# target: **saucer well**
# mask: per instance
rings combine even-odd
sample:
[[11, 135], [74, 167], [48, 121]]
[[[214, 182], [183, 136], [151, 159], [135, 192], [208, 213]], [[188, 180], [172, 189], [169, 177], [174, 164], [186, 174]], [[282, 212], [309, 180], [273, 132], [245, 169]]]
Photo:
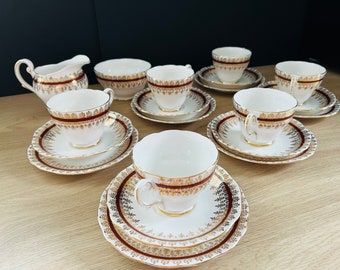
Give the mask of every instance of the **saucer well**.
[[213, 239], [228, 231], [236, 220], [239, 218], [241, 210], [241, 199], [240, 188], [233, 178], [222, 167], [217, 166], [215, 173], [207, 188], [202, 191], [193, 210], [186, 214], [174, 217], [165, 214], [156, 206], [150, 208], [146, 208], [138, 204], [135, 198], [134, 189], [137, 183], [140, 179], [136, 173], [132, 164], [116, 176], [111, 182], [109, 186], [107, 198], [107, 205], [112, 223], [118, 228], [123, 231], [131, 238], [146, 245], [171, 248], [187, 248]]
[[247, 231], [247, 224], [249, 216], [249, 205], [241, 189], [242, 209], [240, 217], [234, 222], [229, 231], [212, 240], [194, 246], [189, 248], [167, 248], [156, 246], [148, 245], [130, 238], [126, 232], [117, 228], [112, 222], [109, 217], [109, 211], [107, 207], [107, 197], [106, 199], [107, 189], [102, 194], [98, 208], [98, 223], [106, 240], [118, 251], [123, 255], [135, 261], [154, 267], [171, 269], [174, 268], [195, 266], [221, 256], [229, 251], [236, 246]]
[[211, 98], [211, 96], [198, 88], [192, 87], [189, 92], [184, 103], [181, 108], [177, 111], [166, 112], [161, 110], [154, 98], [152, 93], [150, 89], [148, 88], [138, 92], [134, 96], [132, 102], [134, 107], [140, 112], [145, 115], [153, 118], [162, 119], [167, 119], [172, 120], [181, 117], [194, 117], [204, 113], [209, 105]]
[[[304, 104], [297, 107], [294, 117], [298, 117], [303, 116], [310, 118], [314, 116], [322, 115], [328, 112], [334, 106], [337, 101], [336, 95], [329, 90], [323, 87], [319, 86], [312, 95]], [[278, 84], [274, 81], [269, 81], [259, 85], [258, 87], [268, 88], [272, 88], [276, 89]]]
[[131, 135], [133, 130], [133, 126], [130, 119], [116, 112], [111, 112], [115, 119], [114, 123], [105, 126], [104, 132], [98, 144], [94, 146], [85, 148], [76, 148], [67, 142], [57, 126], [51, 121], [49, 121], [35, 131], [31, 143], [33, 147], [39, 154], [43, 156], [61, 159], [66, 158], [82, 158], [97, 155], [118, 147], [124, 143]]
[[138, 116], [143, 119], [159, 123], [170, 124], [181, 124], [195, 122], [204, 119], [210, 115], [216, 108], [216, 101], [212, 96], [208, 105], [204, 110], [203, 110], [195, 114], [186, 115], [184, 116], [180, 116], [168, 119], [168, 117], [152, 117], [144, 114], [138, 110], [132, 102], [130, 103], [132, 111]]
[[240, 80], [236, 83], [225, 83], [220, 81], [217, 76], [215, 70], [214, 66], [209, 66], [203, 68], [196, 73], [194, 78], [196, 82], [201, 86], [210, 89], [223, 92], [237, 92], [238, 90], [247, 88], [254, 87], [265, 81], [265, 79], [259, 71], [254, 68], [247, 68], [244, 72]]
[[97, 155], [87, 157], [68, 159], [60, 159], [41, 155], [30, 145], [27, 150], [27, 154], [29, 162], [36, 167], [41, 170], [49, 172], [56, 174], [67, 175], [76, 175], [92, 173], [109, 167], [119, 162], [129, 156], [134, 146], [138, 140], [138, 132], [136, 128], [134, 128], [131, 136], [120, 145], [119, 147], [111, 149], [107, 151]]
[[211, 121], [210, 126], [211, 131], [216, 141], [227, 150], [239, 155], [246, 156], [253, 158], [262, 158], [270, 160], [277, 160], [288, 159], [298, 155], [310, 147], [311, 139], [311, 132], [300, 122], [294, 119], [290, 123], [277, 138], [273, 144], [271, 145], [260, 147], [252, 145], [246, 142], [241, 133], [239, 122], [234, 112], [230, 111], [231, 112], [224, 113], [217, 116]]
[[312, 156], [316, 152], [317, 146], [317, 140], [313, 133], [310, 130], [311, 136], [311, 142], [309, 148], [304, 151], [298, 155], [291, 158], [275, 160], [266, 158], [246, 156], [241, 154], [235, 153], [229, 150], [219, 143], [213, 135], [211, 127], [211, 122], [210, 122], [207, 127], [207, 137], [212, 140], [215, 144], [218, 150], [227, 155], [234, 158], [253, 163], [264, 164], [269, 164], [274, 165], [294, 163], [295, 162], [304, 160]]

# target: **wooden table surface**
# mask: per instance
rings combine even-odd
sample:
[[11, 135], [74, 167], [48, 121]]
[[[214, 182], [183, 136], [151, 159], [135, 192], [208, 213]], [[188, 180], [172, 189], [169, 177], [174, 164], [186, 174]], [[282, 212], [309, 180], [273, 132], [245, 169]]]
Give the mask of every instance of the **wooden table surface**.
[[[0, 269], [155, 269], [123, 256], [106, 241], [97, 222], [97, 212], [100, 195], [113, 178], [122, 170], [132, 163], [131, 155], [113, 166], [91, 174], [72, 176], [57, 175], [37, 169], [29, 163], [26, 152], [35, 130], [49, 120], [49, 116], [41, 100], [33, 93], [0, 98], [1, 118], [0, 136], [1, 140], [0, 202]], [[340, 114], [328, 118], [314, 119], [297, 119], [313, 132], [319, 143], [315, 154], [308, 159], [290, 164], [272, 165], [250, 163], [233, 158], [221, 153], [218, 164], [227, 170], [242, 188], [249, 203], [250, 213], [247, 232], [234, 248], [222, 256], [199, 265], [197, 269], [340, 269]], [[113, 101], [112, 110], [127, 116], [138, 130], [140, 139], [148, 134], [168, 129], [179, 129], [196, 131], [206, 136], [206, 125], [217, 115], [232, 110], [232, 93], [223, 93], [211, 90], [205, 90], [217, 100], [217, 108], [209, 117], [200, 121], [187, 124], [173, 125], [157, 123], [142, 119], [135, 115], [130, 108], [130, 101]], [[322, 85], [340, 97], [340, 74], [328, 72]], [[256, 67], [265, 77], [267, 81], [274, 79], [274, 66]]]

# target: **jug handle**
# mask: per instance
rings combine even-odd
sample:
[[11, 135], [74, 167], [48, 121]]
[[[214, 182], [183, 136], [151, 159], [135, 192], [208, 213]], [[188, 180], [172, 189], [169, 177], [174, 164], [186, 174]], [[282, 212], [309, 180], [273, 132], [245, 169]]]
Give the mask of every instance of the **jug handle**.
[[33, 78], [35, 74], [34, 70], [34, 66], [32, 62], [28, 59], [20, 59], [15, 63], [14, 70], [16, 76], [19, 82], [21, 83], [22, 87], [23, 87], [33, 92], [34, 92], [34, 88], [24, 80], [20, 72], [20, 67], [22, 64], [26, 64], [27, 66], [26, 70], [32, 77]]

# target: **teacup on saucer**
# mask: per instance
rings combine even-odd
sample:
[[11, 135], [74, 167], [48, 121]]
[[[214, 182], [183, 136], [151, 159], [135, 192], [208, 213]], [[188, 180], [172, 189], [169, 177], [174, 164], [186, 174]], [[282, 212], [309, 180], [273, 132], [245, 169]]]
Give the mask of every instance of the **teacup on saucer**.
[[309, 148], [311, 141], [311, 132], [300, 122], [294, 119], [287, 126], [276, 139], [274, 144], [264, 147], [259, 147], [249, 144], [243, 140], [240, 127], [240, 124], [234, 112], [230, 111], [216, 116], [210, 123], [211, 132], [220, 145], [232, 152], [238, 155], [253, 158], [260, 158], [270, 160], [282, 160], [292, 158], [299, 155]]
[[[337, 100], [336, 95], [326, 88], [320, 86], [316, 88], [316, 89], [311, 97], [301, 105], [297, 106], [295, 114], [295, 116], [307, 116], [320, 115], [330, 110], [335, 104]], [[259, 85], [258, 87], [279, 89], [277, 87], [277, 82], [275, 81], [269, 81]]]
[[179, 110], [166, 112], [161, 109], [154, 98], [153, 94], [149, 88], [138, 92], [134, 97], [132, 101], [133, 105], [138, 110], [145, 115], [159, 119], [167, 119], [171, 120], [186, 117], [194, 117], [202, 114], [207, 111], [208, 106], [211, 100], [211, 96], [198, 88], [192, 87], [189, 92], [184, 103]]
[[[94, 156], [108, 151], [114, 148], [117, 148], [123, 144], [131, 135], [133, 130], [133, 126], [130, 119], [116, 112], [111, 111], [108, 120], [105, 124], [103, 135], [98, 143], [92, 147], [82, 148], [75, 148], [65, 139], [58, 126], [57, 126], [50, 120], [34, 132], [31, 143], [34, 148], [40, 155], [61, 159], [80, 158]], [[115, 121], [113, 123], [109, 122], [112, 117]]]
[[124, 230], [130, 238], [147, 245], [162, 248], [171, 248], [175, 249], [192, 247], [214, 239], [229, 231], [233, 224], [239, 217], [241, 213], [241, 191], [236, 181], [230, 176], [226, 170], [219, 166], [215, 170], [213, 178], [208, 187], [200, 195], [199, 200], [195, 207], [191, 212], [184, 215], [173, 217], [166, 215], [157, 208], [153, 208], [146, 210], [136, 202], [132, 191], [139, 180], [137, 173], [131, 165], [122, 171], [113, 179], [108, 187], [107, 205], [110, 217], [114, 225], [118, 228]]

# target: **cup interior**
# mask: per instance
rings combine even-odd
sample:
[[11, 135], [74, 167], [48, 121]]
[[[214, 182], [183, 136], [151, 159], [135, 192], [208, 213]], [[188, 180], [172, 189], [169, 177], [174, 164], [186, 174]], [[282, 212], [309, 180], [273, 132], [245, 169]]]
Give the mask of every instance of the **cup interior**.
[[147, 76], [148, 76], [154, 80], [180, 80], [185, 79], [191, 76], [193, 76], [194, 72], [191, 68], [185, 66], [179, 65], [165, 65], [163, 66], [157, 66], [152, 68], [147, 71]]
[[108, 94], [100, 90], [82, 89], [78, 89], [80, 90], [75, 90], [63, 92], [52, 97], [48, 100], [46, 105], [49, 109], [53, 111], [66, 112], [71, 112], [84, 111], [96, 108], [101, 106], [108, 102], [110, 98]]
[[291, 95], [285, 92], [276, 89], [266, 88], [248, 88], [250, 89], [241, 90], [234, 94], [233, 98], [234, 102], [243, 108], [253, 112], [255, 111], [262, 112], [282, 112], [290, 110], [297, 106], [297, 100]]
[[293, 75], [304, 76], [321, 75], [326, 73], [326, 69], [322, 66], [314, 63], [303, 61], [286, 61], [276, 64], [276, 69], [287, 74]]
[[203, 172], [212, 166], [217, 162], [218, 152], [214, 144], [207, 138], [195, 132], [178, 130], [168, 130], [148, 135], [135, 145], [132, 156], [135, 165], [143, 171], [157, 176], [170, 177], [182, 177], [193, 176]]
[[94, 68], [95, 71], [104, 74], [104, 75], [115, 76], [131, 75], [139, 73], [144, 72], [150, 68], [151, 64], [148, 62], [140, 59], [126, 58], [121, 58], [119, 59], [115, 59], [107, 60], [97, 64]]
[[251, 51], [245, 48], [239, 47], [219, 47], [221, 48], [217, 48], [212, 51], [213, 56], [216, 55], [214, 56], [229, 58], [237, 58], [250, 57], [251, 53]]

